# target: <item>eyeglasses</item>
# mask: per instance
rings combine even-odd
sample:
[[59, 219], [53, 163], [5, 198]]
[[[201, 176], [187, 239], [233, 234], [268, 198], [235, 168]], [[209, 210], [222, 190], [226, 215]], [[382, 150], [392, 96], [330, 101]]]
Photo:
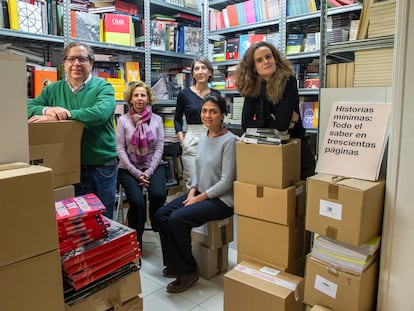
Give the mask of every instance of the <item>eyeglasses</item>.
[[89, 62], [89, 57], [85, 57], [81, 56], [77, 57], [71, 56], [67, 56], [69, 57], [65, 57], [65, 61], [69, 62], [71, 64], [75, 63], [75, 62], [77, 59], [80, 64], [85, 64]]

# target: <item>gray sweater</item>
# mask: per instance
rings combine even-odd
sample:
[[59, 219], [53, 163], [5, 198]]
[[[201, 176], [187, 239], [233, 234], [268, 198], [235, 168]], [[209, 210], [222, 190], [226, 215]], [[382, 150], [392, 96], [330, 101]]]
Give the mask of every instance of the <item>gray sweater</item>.
[[220, 136], [209, 138], [207, 132], [200, 136], [197, 155], [195, 160], [196, 166], [196, 176], [192, 176], [192, 187], [196, 187], [200, 193], [206, 192], [209, 199], [218, 198], [230, 207], [234, 206], [233, 187], [233, 183], [236, 179], [236, 143], [237, 137], [230, 131]]

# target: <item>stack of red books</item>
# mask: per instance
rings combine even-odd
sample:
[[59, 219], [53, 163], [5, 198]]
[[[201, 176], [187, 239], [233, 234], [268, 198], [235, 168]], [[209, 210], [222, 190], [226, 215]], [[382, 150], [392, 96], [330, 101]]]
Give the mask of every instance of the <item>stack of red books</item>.
[[99, 199], [93, 194], [89, 194], [81, 196], [75, 197], [55, 202], [56, 216], [58, 228], [59, 244], [65, 282], [74, 289], [78, 290], [106, 276], [121, 267], [140, 257], [140, 250], [135, 230], [111, 220], [101, 214], [105, 211], [105, 207]]
[[55, 202], [56, 217], [58, 230], [59, 244], [59, 249], [61, 255], [67, 252], [85, 244], [104, 237], [107, 235], [107, 227], [111, 224], [103, 218], [102, 213], [106, 211], [105, 207], [96, 195], [92, 194], [86, 194], [86, 195], [70, 198]]

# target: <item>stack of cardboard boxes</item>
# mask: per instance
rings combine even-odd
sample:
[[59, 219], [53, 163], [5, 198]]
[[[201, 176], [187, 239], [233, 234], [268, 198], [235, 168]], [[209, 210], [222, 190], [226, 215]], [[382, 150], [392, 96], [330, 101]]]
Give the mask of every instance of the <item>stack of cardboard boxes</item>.
[[83, 292], [80, 299], [70, 305], [64, 302], [66, 298], [63, 285], [61, 257], [59, 253], [58, 235], [54, 201], [74, 196], [73, 184], [78, 183], [80, 179], [80, 142], [83, 124], [71, 121], [27, 125], [27, 100], [26, 61], [25, 57], [1, 54], [0, 59], [0, 71], [9, 73], [0, 78], [4, 105], [0, 105], [0, 122], [5, 130], [0, 132], [0, 141], [4, 147], [0, 155], [0, 195], [3, 207], [0, 212], [0, 243], [3, 249], [0, 261], [0, 290], [2, 294], [0, 310], [49, 310], [60, 311], [69, 310], [73, 311], [88, 310], [142, 310], [142, 299], [138, 297], [141, 292], [139, 271], [132, 272], [99, 286], [88, 292]]
[[228, 258], [228, 244], [233, 241], [234, 237], [233, 228], [233, 218], [231, 217], [223, 220], [211, 221], [199, 227], [193, 229], [191, 234], [192, 236], [192, 251], [198, 265], [200, 276], [206, 279], [209, 279], [227, 270], [229, 265]]
[[255, 144], [236, 143], [237, 166], [237, 180], [234, 184], [235, 210], [237, 217], [237, 259], [238, 265], [224, 276], [224, 311], [246, 309], [263, 310], [274, 309], [277, 304], [281, 307], [277, 310], [301, 310], [303, 299], [303, 273], [308, 241], [305, 230], [305, 182], [300, 180], [300, 141], [292, 139], [289, 143], [275, 146]]
[[[347, 245], [351, 248], [356, 250], [368, 241], [381, 234], [385, 184], [385, 180], [369, 181], [352, 178], [339, 178], [332, 175], [318, 174], [307, 179], [306, 229], [337, 242], [345, 249]], [[308, 306], [321, 305], [336, 311], [373, 310], [375, 306], [378, 269], [378, 259], [374, 260], [363, 267], [363, 271], [359, 273], [339, 266], [327, 260], [321, 260], [310, 253], [306, 261], [305, 286], [304, 301]], [[347, 258], [346, 251], [336, 258]], [[353, 257], [348, 256], [351, 262]]]

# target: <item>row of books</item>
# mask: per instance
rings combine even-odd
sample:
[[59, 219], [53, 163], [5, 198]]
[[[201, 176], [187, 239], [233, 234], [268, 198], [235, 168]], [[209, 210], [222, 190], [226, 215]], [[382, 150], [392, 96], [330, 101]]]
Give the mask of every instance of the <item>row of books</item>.
[[247, 128], [244, 134], [242, 135], [241, 140], [246, 143], [253, 144], [279, 145], [285, 143], [289, 142], [290, 136], [287, 131], [281, 132], [275, 129], [263, 128]]
[[269, 33], [252, 33], [240, 34], [239, 36], [231, 38], [216, 40], [210, 47], [211, 53], [211, 59], [214, 61], [235, 60], [243, 58], [245, 52], [248, 48], [252, 44], [256, 42], [265, 41], [270, 43], [277, 47], [279, 46], [279, 40], [280, 40], [278, 32], [273, 32]]
[[230, 4], [221, 10], [210, 8], [209, 11], [209, 24], [210, 30], [216, 30], [228, 28], [272, 19], [277, 19], [280, 15], [280, 0], [248, 0], [243, 2]]
[[336, 63], [327, 65], [326, 76], [326, 87], [331, 88], [339, 88], [354, 87], [354, 74], [355, 62], [348, 62], [346, 63]]
[[190, 26], [182, 26], [176, 21], [161, 20], [155, 19], [151, 21], [151, 29], [150, 38], [151, 48], [155, 50], [169, 51], [173, 52], [197, 55], [202, 54], [202, 36], [200, 27]]
[[320, 1], [314, 0], [287, 0], [287, 16], [292, 16], [311, 13], [320, 10]]

